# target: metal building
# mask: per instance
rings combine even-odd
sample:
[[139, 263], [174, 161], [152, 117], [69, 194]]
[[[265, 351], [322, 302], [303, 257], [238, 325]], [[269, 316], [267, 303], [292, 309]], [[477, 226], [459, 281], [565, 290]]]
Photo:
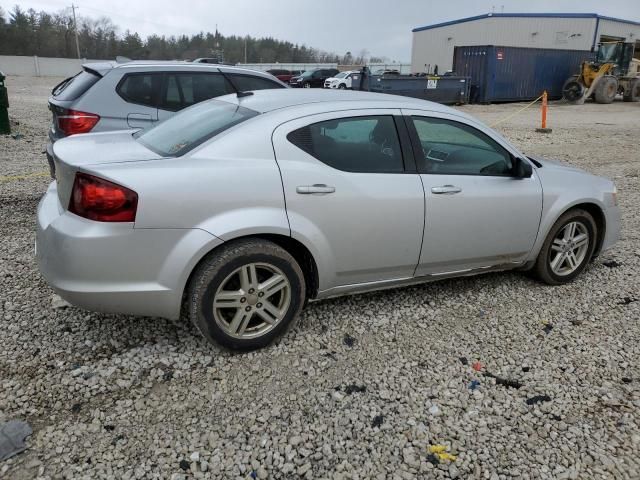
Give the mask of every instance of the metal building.
[[412, 72], [433, 72], [436, 65], [440, 74], [452, 68], [454, 50], [455, 46], [468, 46], [491, 45], [590, 51], [603, 41], [623, 40], [636, 42], [636, 52], [640, 52], [640, 22], [637, 22], [602, 16], [594, 13], [565, 13], [551, 14], [513, 13], [491, 13], [443, 23], [415, 28], [413, 32], [412, 57]]

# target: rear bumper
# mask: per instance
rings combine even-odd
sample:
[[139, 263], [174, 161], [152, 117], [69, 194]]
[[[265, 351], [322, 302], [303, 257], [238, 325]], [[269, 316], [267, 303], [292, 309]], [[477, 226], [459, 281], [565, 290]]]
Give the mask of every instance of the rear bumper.
[[617, 206], [606, 208], [605, 213], [606, 230], [601, 249], [601, 252], [605, 251], [613, 247], [620, 238], [621, 224], [621, 215], [620, 208]]
[[93, 311], [149, 316], [156, 316], [174, 319], [179, 318], [183, 292], [190, 273], [204, 255], [222, 243], [220, 239], [200, 229], [135, 229], [131, 223], [104, 223], [87, 220], [63, 210], [58, 201], [56, 185], [53, 181], [38, 207], [36, 243], [36, 257], [42, 275], [55, 291], [72, 304]]

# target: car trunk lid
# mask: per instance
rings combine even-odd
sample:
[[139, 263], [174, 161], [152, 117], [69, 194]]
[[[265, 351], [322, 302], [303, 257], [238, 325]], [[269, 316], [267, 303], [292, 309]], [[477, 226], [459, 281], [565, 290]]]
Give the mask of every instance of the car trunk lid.
[[53, 153], [54, 169], [60, 203], [66, 211], [68, 207], [76, 172], [81, 171], [91, 172], [91, 166], [117, 163], [134, 162], [145, 160], [156, 160], [163, 157], [145, 147], [134, 138], [131, 131], [117, 131], [84, 135], [77, 135], [62, 139], [54, 144]]

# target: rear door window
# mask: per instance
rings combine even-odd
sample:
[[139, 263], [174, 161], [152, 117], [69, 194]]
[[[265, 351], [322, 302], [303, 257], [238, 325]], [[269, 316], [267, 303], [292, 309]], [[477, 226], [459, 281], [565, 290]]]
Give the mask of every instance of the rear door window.
[[98, 75], [85, 70], [76, 75], [65, 80], [57, 85], [52, 91], [53, 97], [58, 100], [65, 101], [75, 100], [78, 98], [91, 88], [95, 83], [99, 81], [101, 77]]
[[284, 88], [281, 84], [265, 78], [246, 75], [232, 74], [231, 77], [233, 82], [240, 91], [247, 91], [267, 89]]
[[130, 103], [138, 104], [156, 108], [160, 94], [162, 79], [162, 74], [154, 73], [137, 73], [135, 74], [129, 74], [125, 75], [118, 85], [116, 90], [120, 97]]
[[400, 173], [404, 171], [403, 159], [397, 131], [394, 120], [392, 116], [364, 116], [337, 119], [316, 123], [291, 132], [287, 137], [290, 142], [322, 162], [334, 168], [348, 172], [369, 173]]
[[160, 107], [165, 110], [176, 111], [206, 100], [234, 92], [233, 88], [229, 84], [227, 80], [220, 73], [197, 73], [175, 73], [167, 74], [166, 86]]

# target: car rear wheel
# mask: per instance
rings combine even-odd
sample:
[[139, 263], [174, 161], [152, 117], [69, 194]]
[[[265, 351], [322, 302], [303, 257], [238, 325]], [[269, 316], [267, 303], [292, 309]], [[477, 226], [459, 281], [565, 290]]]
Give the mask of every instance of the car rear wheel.
[[592, 216], [586, 210], [576, 209], [568, 212], [561, 216], [552, 228], [544, 243], [535, 265], [534, 270], [537, 276], [543, 281], [552, 285], [557, 285], [572, 282], [585, 268], [592, 256], [596, 245], [597, 228]]
[[231, 243], [221, 247], [204, 260], [194, 273], [189, 290], [189, 312], [191, 320], [205, 338], [233, 349], [252, 349], [266, 346], [283, 333], [301, 311], [305, 298], [305, 285], [304, 276], [298, 264], [290, 254], [272, 242], [256, 239], [251, 239]]

